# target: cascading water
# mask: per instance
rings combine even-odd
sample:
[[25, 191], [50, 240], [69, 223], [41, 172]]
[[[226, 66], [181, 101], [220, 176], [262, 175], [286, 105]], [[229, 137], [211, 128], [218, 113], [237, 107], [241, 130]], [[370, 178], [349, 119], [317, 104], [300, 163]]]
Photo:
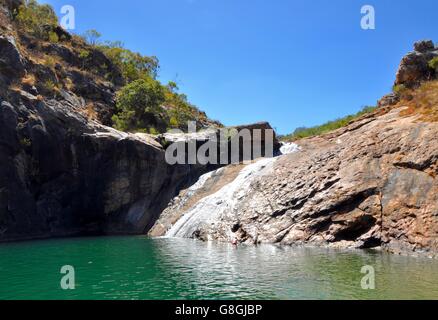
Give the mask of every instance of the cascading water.
[[[239, 200], [243, 198], [250, 188], [251, 183], [257, 178], [263, 175], [272, 168], [273, 164], [277, 161], [278, 158], [265, 158], [246, 166], [238, 175], [234, 181], [228, 184], [215, 193], [200, 200], [181, 218], [176, 222], [170, 230], [166, 233], [166, 237], [176, 237], [185, 238], [192, 237], [194, 233], [204, 225], [213, 225], [225, 218], [231, 218], [237, 214], [236, 209]], [[280, 150], [283, 155], [295, 152], [299, 150], [298, 145], [292, 143], [283, 145]], [[206, 182], [214, 173], [208, 173], [202, 177], [191, 189], [197, 190], [203, 187]]]
[[293, 153], [299, 151], [299, 147], [297, 144], [293, 143], [282, 143], [282, 147], [281, 145], [280, 150], [281, 155], [284, 155]]

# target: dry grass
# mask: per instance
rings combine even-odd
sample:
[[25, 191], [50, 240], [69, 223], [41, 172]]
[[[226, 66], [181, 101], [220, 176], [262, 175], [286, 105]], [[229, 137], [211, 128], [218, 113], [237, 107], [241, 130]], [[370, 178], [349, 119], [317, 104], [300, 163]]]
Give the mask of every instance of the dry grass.
[[74, 85], [73, 81], [69, 78], [67, 77], [64, 81], [64, 85], [67, 90], [72, 91], [73, 91], [74, 87]]
[[54, 70], [57, 63], [59, 63], [59, 58], [54, 56], [48, 55], [46, 55], [43, 61], [43, 64], [53, 70]]
[[16, 83], [12, 83], [9, 87], [9, 90], [16, 92], [20, 92], [22, 90], [21, 85], [20, 85]]
[[10, 22], [9, 18], [6, 15], [3, 11], [0, 11], [0, 25], [2, 29], [7, 29], [3, 26], [7, 26]]
[[34, 86], [36, 82], [36, 80], [35, 75], [31, 74], [28, 74], [22, 78], [21, 83], [23, 85]]
[[94, 104], [90, 102], [86, 106], [85, 113], [88, 119], [91, 120], [96, 120], [98, 119], [98, 115], [96, 111], [95, 112]]
[[416, 114], [420, 115], [420, 119], [424, 121], [438, 121], [438, 80], [433, 81], [425, 82], [417, 89], [413, 90], [409, 90], [409, 92], [404, 92], [402, 99], [398, 106], [407, 106], [407, 109], [403, 110], [401, 113], [402, 116], [407, 116]]

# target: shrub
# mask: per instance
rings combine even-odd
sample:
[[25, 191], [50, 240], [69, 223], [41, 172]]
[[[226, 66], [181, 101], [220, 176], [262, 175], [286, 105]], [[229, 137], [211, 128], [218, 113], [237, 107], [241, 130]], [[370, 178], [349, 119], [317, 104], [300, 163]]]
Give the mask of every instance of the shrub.
[[137, 131], [148, 127], [148, 115], [156, 115], [165, 111], [161, 107], [165, 100], [164, 92], [163, 88], [159, 82], [151, 78], [147, 78], [138, 80], [137, 80], [123, 87], [117, 94], [117, 99], [116, 104], [117, 110], [117, 114], [113, 116], [113, 121], [116, 128], [124, 131], [131, 130], [135, 130]]
[[98, 115], [95, 109], [95, 107], [93, 103], [91, 102], [89, 103], [87, 103], [85, 111], [86, 114], [88, 119], [91, 120], [98, 119]]
[[104, 45], [99, 46], [99, 48], [112, 62], [119, 69], [127, 83], [141, 79], [151, 78], [155, 79], [158, 75], [159, 63], [158, 59], [155, 57], [144, 56], [138, 53], [136, 53], [124, 48], [122, 42], [108, 42]]
[[33, 74], [27, 74], [27, 75], [23, 77], [21, 82], [22, 84], [23, 85], [34, 86], [36, 82], [36, 78], [35, 77]]
[[152, 128], [149, 128], [149, 133], [152, 135], [158, 135], [159, 133], [154, 127], [150, 127]]
[[433, 59], [429, 61], [429, 67], [437, 72], [438, 72], [438, 57], [437, 57], [433, 58]]
[[173, 81], [170, 81], [167, 86], [167, 88], [171, 93], [175, 93], [178, 92], [179, 88], [177, 84]]
[[56, 14], [51, 6], [46, 4], [42, 5], [38, 4], [36, 0], [25, 0], [23, 4], [19, 7], [16, 19], [20, 27], [24, 29], [27, 32], [40, 39], [49, 40], [50, 27], [57, 26], [58, 24], [58, 20]]
[[171, 128], [175, 128], [186, 129], [186, 125], [188, 121], [194, 121], [198, 120], [203, 117], [200, 111], [193, 105], [188, 102], [186, 95], [178, 93], [178, 86], [173, 82], [169, 82], [168, 85], [164, 87], [165, 93], [165, 104], [169, 107], [168, 114], [170, 118], [169, 124]]
[[85, 39], [86, 43], [92, 46], [93, 46], [97, 45], [102, 35], [97, 31], [94, 29], [90, 29], [92, 30], [88, 30], [84, 33], [83, 38]]
[[399, 84], [401, 85], [394, 85], [392, 89], [394, 93], [401, 94], [407, 90], [407, 87], [403, 84]]
[[53, 32], [49, 32], [48, 35], [48, 39], [51, 43], [55, 43], [59, 42], [59, 38], [57, 34], [58, 33]]
[[438, 121], [438, 81], [437, 80], [433, 81], [428, 81], [421, 84], [419, 88], [418, 88], [412, 92], [412, 97], [409, 101], [404, 101], [404, 105], [408, 107], [405, 110], [401, 111], [401, 115], [407, 116], [411, 115], [416, 114], [420, 115], [420, 119], [424, 121]]
[[54, 57], [47, 55], [46, 55], [44, 59], [43, 64], [51, 69], [54, 69], [57, 63], [57, 61]]
[[412, 90], [404, 85], [405, 84], [401, 84], [399, 85], [394, 85], [393, 88], [393, 92], [397, 94], [402, 100], [408, 100], [412, 99]]
[[298, 128], [290, 135], [283, 137], [283, 140], [295, 140], [310, 137], [321, 135], [338, 129], [346, 126], [352, 121], [364, 115], [375, 111], [378, 107], [370, 106], [365, 106], [358, 113], [334, 120], [318, 126], [308, 128], [306, 127], [302, 127]]
[[48, 80], [43, 83], [43, 85], [44, 89], [48, 91], [48, 92], [52, 92], [52, 93], [56, 91], [57, 90], [57, 86], [52, 80]]
[[90, 57], [90, 53], [89, 51], [85, 49], [81, 49], [79, 52], [79, 58], [81, 59], [82, 63], [82, 68], [85, 68], [85, 66], [89, 57]]
[[169, 123], [172, 129], [173, 128], [177, 128], [179, 127], [179, 123], [177, 118], [175, 117], [171, 117]]

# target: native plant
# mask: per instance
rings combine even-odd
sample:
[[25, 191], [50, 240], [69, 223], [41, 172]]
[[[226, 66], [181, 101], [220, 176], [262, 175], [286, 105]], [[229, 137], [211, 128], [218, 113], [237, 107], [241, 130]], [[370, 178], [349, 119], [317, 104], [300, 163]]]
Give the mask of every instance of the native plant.
[[116, 128], [125, 131], [143, 131], [150, 126], [149, 120], [151, 115], [156, 115], [164, 112], [162, 105], [165, 100], [165, 96], [163, 88], [159, 82], [151, 78], [137, 80], [127, 85], [120, 90], [117, 95], [117, 103], [116, 101], [117, 112], [112, 119]]
[[56, 15], [53, 9], [50, 5], [44, 4], [40, 4], [35, 0], [25, 0], [23, 4], [19, 8], [16, 14], [15, 18], [19, 26], [25, 31], [40, 39], [49, 40], [55, 42], [59, 40], [52, 32], [52, 29], [58, 25], [58, 20]]

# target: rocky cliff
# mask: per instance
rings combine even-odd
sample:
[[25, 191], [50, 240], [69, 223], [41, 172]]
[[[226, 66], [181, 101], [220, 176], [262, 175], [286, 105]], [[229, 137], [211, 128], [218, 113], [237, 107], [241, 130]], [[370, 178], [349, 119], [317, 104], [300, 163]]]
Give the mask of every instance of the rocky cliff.
[[[215, 165], [169, 165], [165, 160], [165, 149], [172, 141], [163, 136], [123, 133], [105, 125], [111, 124], [111, 116], [114, 112], [116, 91], [123, 83], [119, 69], [99, 50], [70, 35], [59, 27], [51, 26], [59, 42], [42, 41], [17, 28], [13, 18], [22, 0], [1, 0], [0, 5], [0, 241], [82, 235], [143, 234], [148, 231], [172, 198], [182, 189], [191, 185], [204, 173], [220, 167]], [[201, 127], [217, 123], [202, 117]], [[80, 50], [87, 50], [87, 60], [81, 59]], [[260, 123], [256, 128], [270, 126]]]
[[[307, 244], [344, 248], [381, 248], [398, 253], [420, 253], [438, 257], [438, 142], [438, 123], [426, 120], [414, 112], [405, 115], [405, 101], [395, 92], [393, 101], [382, 103], [380, 109], [351, 123], [346, 127], [325, 135], [297, 141], [295, 152], [272, 159], [262, 160], [248, 166], [231, 166], [203, 176], [197, 185], [181, 193], [169, 206], [151, 231], [152, 236], [180, 236], [205, 240], [236, 241], [249, 244], [276, 243], [288, 245]], [[428, 41], [415, 44], [415, 51], [403, 59], [397, 77], [396, 85], [419, 86], [423, 80], [431, 80], [435, 75], [426, 66], [436, 50]], [[420, 68], [428, 74], [419, 73]]]
[[[438, 72], [430, 66], [430, 60], [438, 56], [438, 51], [430, 41], [415, 43], [415, 50], [402, 60], [395, 84], [408, 90], [399, 90], [383, 98], [377, 111], [367, 115], [332, 133], [299, 141], [284, 148], [285, 154], [275, 158], [258, 160], [249, 165], [236, 164], [220, 168], [216, 165], [168, 165], [165, 160], [165, 148], [174, 140], [194, 141], [198, 147], [207, 141], [204, 134], [155, 136], [120, 132], [108, 126], [115, 107], [115, 93], [123, 83], [119, 69], [101, 52], [70, 35], [60, 28], [52, 27], [51, 31], [60, 40], [56, 43], [42, 42], [27, 34], [16, 30], [12, 17], [21, 0], [0, 1], [0, 241], [79, 235], [142, 234], [191, 237], [204, 240], [237, 241], [247, 243], [311, 244], [347, 248], [384, 248], [394, 252], [419, 252], [433, 256], [438, 254], [438, 209], [436, 176], [438, 172], [437, 116], [438, 102], [435, 81]], [[271, 129], [268, 123], [260, 123], [235, 129]], [[85, 62], [79, 55], [84, 47], [90, 56]]]

